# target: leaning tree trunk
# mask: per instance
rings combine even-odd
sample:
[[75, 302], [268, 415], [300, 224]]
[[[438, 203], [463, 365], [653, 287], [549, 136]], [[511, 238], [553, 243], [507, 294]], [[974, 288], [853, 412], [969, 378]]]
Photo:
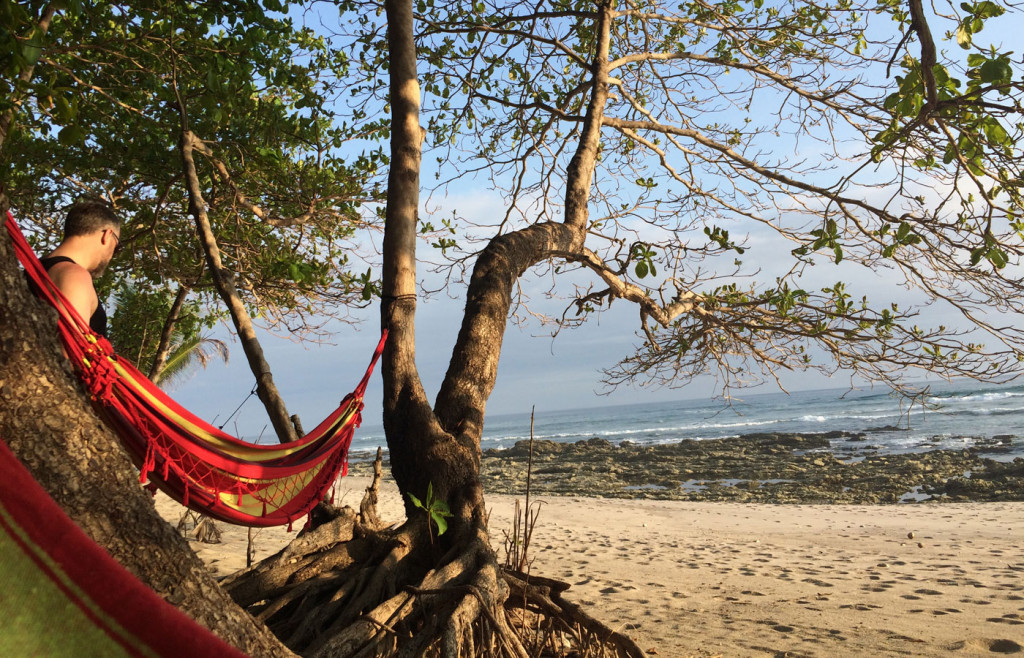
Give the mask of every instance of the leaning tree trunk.
[[290, 655], [289, 651], [227, 596], [181, 536], [157, 514], [150, 495], [143, 490], [127, 453], [94, 413], [86, 393], [74, 377], [58, 343], [56, 313], [31, 296], [4, 229], [0, 228], [0, 439], [4, 440], [48, 493], [87, 534], [150, 588], [231, 644], [251, 655], [268, 656]]
[[[183, 128], [179, 144], [189, 204], [189, 211], [196, 223], [197, 231], [215, 287], [228, 309], [249, 364], [257, 383], [257, 393], [266, 410], [277, 435], [282, 443], [296, 441], [298, 435], [274, 381], [248, 312], [238, 293], [233, 273], [222, 264], [220, 252], [206, 209], [192, 152], [203, 145], [198, 137], [187, 128]], [[181, 106], [182, 124], [186, 124], [184, 106]]]

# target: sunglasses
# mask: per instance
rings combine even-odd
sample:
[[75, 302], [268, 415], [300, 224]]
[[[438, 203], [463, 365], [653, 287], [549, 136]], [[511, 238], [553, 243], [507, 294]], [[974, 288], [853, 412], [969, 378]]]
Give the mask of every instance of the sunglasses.
[[115, 242], [114, 247], [114, 257], [121, 253], [121, 236], [114, 232], [114, 229], [108, 227], [108, 229], [114, 237]]
[[113, 230], [107, 229], [111, 234], [114, 238], [116, 242], [115, 247], [113, 252], [113, 256], [117, 256], [121, 251], [122, 248], [120, 238]]

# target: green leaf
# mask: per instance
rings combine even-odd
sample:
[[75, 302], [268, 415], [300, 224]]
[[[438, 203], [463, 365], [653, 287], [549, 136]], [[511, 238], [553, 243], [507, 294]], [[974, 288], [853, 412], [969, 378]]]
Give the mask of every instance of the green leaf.
[[1002, 249], [992, 249], [987, 255], [988, 259], [996, 269], [1003, 269], [1008, 263], [1008, 256]]
[[405, 494], [408, 496], [414, 505], [416, 507], [420, 509], [426, 509], [421, 500], [411, 493]]
[[979, 72], [982, 82], [989, 83], [1008, 83], [1012, 78], [1013, 72], [1010, 63], [1004, 58], [989, 59], [980, 67]]
[[957, 42], [960, 47], [964, 49], [968, 49], [971, 46], [972, 38], [971, 32], [965, 22], [958, 27], [956, 34]]
[[1009, 135], [1000, 123], [995, 119], [991, 119], [985, 122], [984, 126], [984, 130], [986, 137], [991, 144], [998, 145], [1011, 145]]
[[86, 132], [80, 127], [76, 125], [70, 125], [61, 129], [58, 134], [58, 140], [62, 145], [70, 147], [78, 145], [82, 143], [86, 136]]
[[635, 272], [638, 278], [643, 278], [647, 276], [648, 272], [648, 266], [646, 261], [641, 261], [636, 264], [635, 268]]
[[35, 64], [39, 58], [42, 52], [42, 47], [38, 45], [34, 40], [26, 41], [22, 48], [22, 57], [26, 63], [30, 65]]
[[432, 518], [437, 526], [438, 530], [438, 536], [443, 535], [447, 531], [448, 525], [446, 520], [443, 516], [432, 514]]
[[998, 4], [987, 0], [977, 3], [977, 4], [973, 12], [978, 18], [989, 18], [1001, 16], [1005, 13], [1005, 8]]

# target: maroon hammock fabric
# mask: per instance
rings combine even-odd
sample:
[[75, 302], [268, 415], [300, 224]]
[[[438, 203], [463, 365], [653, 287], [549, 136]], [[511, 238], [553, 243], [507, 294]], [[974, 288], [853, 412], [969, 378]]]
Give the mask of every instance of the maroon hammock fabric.
[[240, 658], [244, 655], [156, 595], [108, 555], [105, 550], [86, 536], [46, 493], [0, 439], [0, 656], [143, 656]]

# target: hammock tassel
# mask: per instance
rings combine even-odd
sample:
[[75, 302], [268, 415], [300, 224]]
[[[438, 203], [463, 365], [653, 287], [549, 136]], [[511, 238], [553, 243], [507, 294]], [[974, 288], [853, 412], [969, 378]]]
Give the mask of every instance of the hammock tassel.
[[140, 475], [139, 479], [140, 483], [146, 483], [149, 474], [155, 466], [155, 455], [153, 442], [150, 442], [146, 449], [146, 454], [140, 469]]

